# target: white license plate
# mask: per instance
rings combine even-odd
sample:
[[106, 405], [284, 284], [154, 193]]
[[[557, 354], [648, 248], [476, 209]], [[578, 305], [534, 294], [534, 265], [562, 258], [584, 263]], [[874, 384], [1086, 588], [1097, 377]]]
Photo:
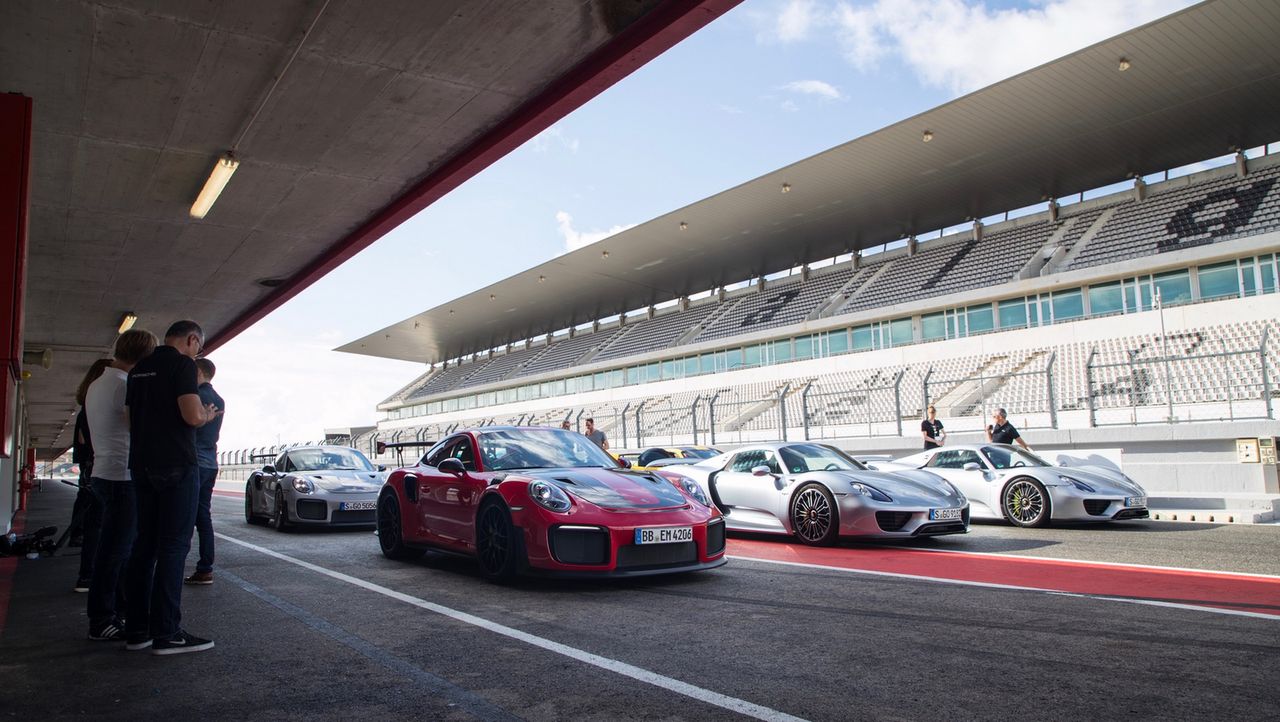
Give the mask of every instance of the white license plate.
[[692, 527], [663, 527], [659, 528], [636, 528], [634, 544], [638, 545], [688, 542], [693, 540]]
[[1143, 496], [1141, 497], [1127, 497], [1125, 500], [1125, 507], [1135, 507], [1142, 508], [1147, 506], [1147, 498]]
[[376, 502], [370, 501], [359, 501], [357, 502], [340, 502], [339, 509], [345, 511], [368, 510], [372, 510], [376, 508]]
[[930, 509], [929, 516], [929, 520], [957, 520], [962, 518], [962, 509], [958, 508], [953, 508], [949, 509]]

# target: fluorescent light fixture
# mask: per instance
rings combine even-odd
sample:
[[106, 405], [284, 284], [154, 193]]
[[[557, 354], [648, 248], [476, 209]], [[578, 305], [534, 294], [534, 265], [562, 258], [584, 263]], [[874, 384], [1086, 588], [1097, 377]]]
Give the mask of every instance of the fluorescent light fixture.
[[190, 216], [197, 219], [202, 219], [209, 211], [238, 167], [239, 161], [235, 159], [231, 152], [229, 152], [218, 160], [199, 195], [190, 210]]
[[122, 334], [132, 329], [139, 317], [133, 312], [127, 312], [122, 315], [118, 329], [118, 333]]

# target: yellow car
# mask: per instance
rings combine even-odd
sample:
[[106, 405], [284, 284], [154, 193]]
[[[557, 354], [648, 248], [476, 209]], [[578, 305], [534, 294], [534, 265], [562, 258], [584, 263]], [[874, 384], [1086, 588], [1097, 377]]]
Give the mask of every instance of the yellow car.
[[651, 470], [674, 464], [687, 463], [695, 463], [700, 460], [707, 459], [722, 453], [719, 449], [713, 447], [696, 445], [674, 446], [652, 447], [636, 452], [631, 451], [618, 453], [614, 456], [630, 464], [630, 468], [638, 470]]

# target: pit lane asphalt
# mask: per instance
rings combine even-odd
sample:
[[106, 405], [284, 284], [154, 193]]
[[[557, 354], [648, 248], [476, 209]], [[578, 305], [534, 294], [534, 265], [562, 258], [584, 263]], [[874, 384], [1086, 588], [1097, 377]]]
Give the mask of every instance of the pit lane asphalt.
[[[531, 581], [503, 588], [480, 580], [469, 562], [435, 554], [416, 564], [385, 561], [369, 531], [280, 533], [243, 524], [239, 500], [215, 498], [215, 523], [223, 534], [362, 580], [767, 708], [810, 719], [1005, 718], [1054, 719], [1129, 715], [1150, 718], [1271, 717], [1280, 706], [1280, 692], [1272, 682], [1280, 643], [1279, 623], [1033, 592], [981, 589], [735, 560], [721, 570], [685, 576], [603, 583]], [[734, 713], [446, 617], [221, 539], [214, 586], [184, 589], [184, 627], [217, 640], [213, 651], [162, 659], [85, 640], [84, 596], [70, 593], [76, 561], [72, 555], [19, 563], [7, 622], [0, 636], [0, 714], [18, 718], [207, 716], [217, 718], [327, 718], [370, 716], [458, 719], [544, 719], [731, 718]], [[966, 548], [977, 539], [1020, 555], [1056, 551], [1074, 559], [1105, 551], [1129, 563], [1168, 564], [1147, 551], [1210, 544], [1207, 561], [1280, 551], [1280, 531], [1272, 527], [1194, 527], [1150, 522], [1150, 527], [1174, 531], [1032, 530], [979, 526], [967, 537], [938, 540], [937, 548]], [[63, 523], [70, 510], [71, 491], [47, 487], [33, 501], [26, 528]]]

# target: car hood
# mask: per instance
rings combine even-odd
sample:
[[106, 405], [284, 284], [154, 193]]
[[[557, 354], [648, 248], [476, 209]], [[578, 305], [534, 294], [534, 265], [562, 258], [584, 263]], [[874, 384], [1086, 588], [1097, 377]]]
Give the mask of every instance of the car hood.
[[951, 507], [963, 505], [966, 501], [962, 494], [935, 474], [920, 470], [902, 470], [898, 471], [840, 471], [838, 475], [851, 482], [858, 482], [872, 486], [890, 496], [896, 502], [907, 505], [924, 505], [936, 507]]
[[1070, 467], [1057, 467], [1056, 471], [1062, 474], [1076, 478], [1092, 486], [1099, 494], [1116, 494], [1138, 496], [1146, 496], [1146, 492], [1140, 485], [1124, 476], [1122, 472], [1097, 466], [1074, 466]]
[[691, 502], [668, 480], [656, 474], [596, 468], [566, 468], [520, 472], [526, 476], [554, 483], [569, 494], [601, 508], [620, 510], [655, 510], [684, 508]]
[[384, 474], [380, 472], [359, 470], [321, 470], [312, 472], [296, 472], [292, 475], [310, 480], [316, 486], [317, 490], [332, 493], [361, 493], [379, 490], [384, 480]]

